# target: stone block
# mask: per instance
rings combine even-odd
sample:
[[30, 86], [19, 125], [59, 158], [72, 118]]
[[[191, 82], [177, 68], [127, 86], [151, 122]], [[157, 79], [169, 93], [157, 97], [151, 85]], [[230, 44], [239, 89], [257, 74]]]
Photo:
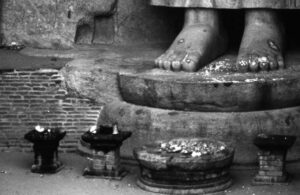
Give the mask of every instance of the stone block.
[[284, 161], [284, 156], [282, 155], [269, 155], [267, 156], [259, 156], [259, 160], [262, 161], [276, 161], [277, 160]]
[[288, 177], [286, 176], [288, 175], [280, 176], [272, 176], [274, 177], [260, 175], [256, 175], [254, 179], [255, 184], [259, 184], [260, 183], [265, 184], [278, 183], [282, 183], [287, 182]]
[[98, 171], [101, 170], [105, 170], [105, 160], [101, 159], [93, 159], [92, 167], [93, 169]]
[[282, 167], [284, 164], [285, 163], [281, 160], [276, 160], [272, 161], [259, 161], [259, 163], [261, 166], [265, 166], [278, 167]]
[[280, 177], [284, 176], [284, 172], [282, 171], [277, 170], [279, 171], [265, 171], [261, 169], [258, 173], [258, 175], [265, 176]]

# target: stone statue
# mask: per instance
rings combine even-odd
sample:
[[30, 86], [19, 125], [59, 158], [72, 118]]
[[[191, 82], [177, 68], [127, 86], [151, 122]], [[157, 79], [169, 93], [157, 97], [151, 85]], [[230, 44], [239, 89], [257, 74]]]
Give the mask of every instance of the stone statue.
[[284, 61], [283, 57], [284, 45], [284, 28], [276, 9], [296, 9], [300, 8], [300, 0], [150, 0], [151, 5], [175, 7], [185, 7], [185, 16], [184, 25], [182, 30], [166, 52], [160, 56], [155, 60], [155, 64], [160, 68], [175, 71], [182, 71], [194, 72], [201, 68], [226, 51], [228, 40], [218, 12], [218, 8], [225, 9], [245, 9], [245, 28], [238, 55], [236, 65], [237, 71], [242, 72], [250, 71], [273, 70], [284, 68]]

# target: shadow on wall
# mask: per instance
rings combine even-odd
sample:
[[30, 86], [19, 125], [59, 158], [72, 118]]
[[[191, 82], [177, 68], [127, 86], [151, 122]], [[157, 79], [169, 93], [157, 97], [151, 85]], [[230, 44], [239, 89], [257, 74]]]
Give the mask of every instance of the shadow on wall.
[[158, 43], [171, 42], [179, 32], [183, 23], [183, 9], [177, 8], [156, 7], [149, 5], [147, 1], [125, 0], [127, 1], [118, 1], [114, 11], [105, 15], [96, 15], [91, 18], [85, 17], [80, 20], [77, 25], [77, 29], [75, 39], [75, 44], [84, 44], [88, 43], [97, 44], [107, 44], [126, 45], [151, 43], [153, 44]]
[[[77, 44], [111, 44], [114, 42], [115, 30], [115, 16], [117, 9], [117, 1], [115, 1], [110, 10], [111, 11], [105, 12], [97, 12], [97, 11], [92, 15], [87, 15], [78, 20], [78, 22], [76, 28], [76, 32], [75, 36], [74, 41]], [[71, 13], [67, 15], [70, 16], [71, 18]]]
[[127, 44], [150, 43], [168, 43], [172, 41], [177, 35], [181, 28], [183, 23], [183, 18], [184, 10], [180, 8], [172, 8], [153, 6], [149, 5], [148, 1], [144, 0], [126, 0], [118, 2], [118, 10], [115, 23], [116, 30], [115, 43], [127, 45]]
[[[234, 50], [238, 50], [244, 30], [245, 23], [244, 22], [245, 10], [221, 10], [222, 18], [224, 22], [225, 27], [228, 32], [230, 42], [230, 47]], [[296, 18], [300, 18], [300, 10], [277, 10], [275, 11], [279, 12], [281, 18], [282, 18], [285, 29], [285, 33], [286, 47], [289, 50], [299, 49], [300, 41], [300, 28], [297, 28], [295, 21]]]

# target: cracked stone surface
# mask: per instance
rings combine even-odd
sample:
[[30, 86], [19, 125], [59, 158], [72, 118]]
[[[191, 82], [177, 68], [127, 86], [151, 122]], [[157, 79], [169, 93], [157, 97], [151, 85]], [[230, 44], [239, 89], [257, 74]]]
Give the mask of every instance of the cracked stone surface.
[[[0, 44], [9, 44], [14, 41], [19, 43], [24, 44], [28, 47], [54, 49], [68, 49], [73, 47], [74, 43], [87, 45], [96, 44], [114, 44], [119, 45], [169, 42], [176, 36], [176, 32], [180, 29], [183, 13], [181, 9], [156, 8], [149, 5], [147, 1], [125, 0], [127, 1], [107, 0], [91, 0], [87, 1], [79, 0], [4, 0], [0, 2]], [[176, 22], [168, 22], [171, 20]]]
[[1, 31], [2, 43], [8, 44], [14, 41], [20, 43], [25, 44], [28, 46], [40, 48], [71, 48], [74, 42], [77, 26], [84, 25], [89, 26], [90, 30], [84, 34], [88, 39], [92, 39], [92, 31], [94, 23], [94, 16], [111, 15], [114, 11], [116, 3], [116, 0], [92, 0], [88, 1], [80, 0], [3, 0], [0, 5], [2, 9], [1, 12]]

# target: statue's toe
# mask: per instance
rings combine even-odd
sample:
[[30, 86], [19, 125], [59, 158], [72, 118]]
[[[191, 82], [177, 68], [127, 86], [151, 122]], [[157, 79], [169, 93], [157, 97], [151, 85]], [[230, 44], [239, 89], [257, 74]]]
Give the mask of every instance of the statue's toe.
[[161, 58], [158, 63], [159, 68], [163, 69], [164, 63], [164, 62]]
[[269, 66], [270, 66], [270, 62], [268, 58], [265, 56], [261, 56], [263, 57], [259, 57], [258, 60], [257, 58], [258, 64], [261, 70], [268, 70]]
[[259, 61], [258, 63], [257, 59], [253, 58], [255, 59], [250, 59], [249, 62], [249, 69], [253, 72], [257, 71], [259, 67]]
[[181, 63], [182, 64], [182, 68], [184, 71], [191, 72], [196, 72], [199, 68], [200, 61], [201, 57], [201, 54], [198, 52], [190, 52], [192, 53], [187, 53], [183, 59]]
[[163, 63], [166, 55], [164, 54], [162, 54], [162, 55], [157, 58], [156, 57], [155, 64], [158, 68], [163, 68]]
[[181, 62], [177, 60], [175, 61], [173, 61], [171, 67], [172, 65], [172, 70], [176, 71], [180, 71], [182, 67], [181, 64]]
[[159, 67], [159, 64], [160, 58], [156, 58], [158, 59], [155, 59], [155, 63], [156, 67]]
[[182, 63], [182, 67], [184, 71], [191, 72], [195, 72], [197, 69], [197, 61], [194, 60], [190, 58], [187, 58], [183, 60]]
[[266, 55], [259, 56], [255, 54], [251, 54], [244, 56], [239, 58], [239, 59], [237, 62], [237, 70], [240, 72], [245, 72], [249, 71], [249, 70], [253, 72], [262, 71], [276, 70], [281, 67], [284, 68], [284, 63], [283, 58], [282, 56], [278, 56]]
[[284, 60], [282, 56], [283, 55], [278, 55], [277, 58], [278, 68], [280, 69], [284, 69], [285, 67]]
[[249, 61], [247, 59], [243, 58], [239, 60], [238, 59], [237, 66], [237, 70], [240, 72], [247, 72], [249, 69]]
[[276, 56], [273, 57], [269, 56], [268, 59], [270, 60], [269, 67], [270, 70], [274, 70], [278, 69], [278, 65], [277, 58]]
[[163, 64], [163, 68], [167, 70], [170, 70], [171, 68], [171, 62], [169, 61], [164, 61]]

